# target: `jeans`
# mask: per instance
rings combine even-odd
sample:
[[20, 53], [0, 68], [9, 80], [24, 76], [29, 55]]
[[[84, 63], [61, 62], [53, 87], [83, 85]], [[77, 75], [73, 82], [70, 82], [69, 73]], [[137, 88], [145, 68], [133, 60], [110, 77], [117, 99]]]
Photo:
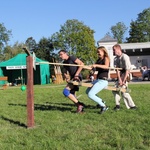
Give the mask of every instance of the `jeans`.
[[87, 93], [89, 98], [98, 103], [100, 106], [105, 107], [105, 105], [100, 97], [99, 98], [96, 94], [100, 92], [100, 91], [108, 86], [108, 81], [106, 80], [99, 79], [97, 80], [96, 80], [92, 82], [93, 86], [91, 88], [87, 88], [86, 93]]

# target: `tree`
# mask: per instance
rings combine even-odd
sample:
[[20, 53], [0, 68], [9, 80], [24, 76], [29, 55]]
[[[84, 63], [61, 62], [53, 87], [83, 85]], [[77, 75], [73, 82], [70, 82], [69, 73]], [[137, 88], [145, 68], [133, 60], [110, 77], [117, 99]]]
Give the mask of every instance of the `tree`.
[[113, 35], [113, 38], [118, 40], [118, 43], [123, 43], [124, 37], [124, 35], [127, 30], [127, 28], [123, 22], [118, 22], [116, 25], [111, 27], [111, 31]]
[[30, 37], [26, 40], [25, 44], [28, 48], [31, 53], [36, 49], [36, 41], [32, 38], [34, 37]]
[[38, 57], [45, 60], [50, 61], [51, 61], [53, 57], [53, 53], [54, 49], [50, 39], [49, 39], [42, 37], [44, 38], [40, 39], [39, 43], [38, 43], [36, 48], [34, 50], [35, 53], [37, 57]]
[[67, 20], [65, 24], [61, 26], [60, 30], [52, 35], [51, 38], [55, 50], [66, 49], [70, 55], [75, 55], [79, 58], [83, 60], [86, 64], [91, 63], [94, 59], [95, 61], [96, 54], [96, 50], [94, 36], [94, 30], [92, 30], [87, 26], [75, 19], [71, 20]]
[[3, 54], [1, 54], [0, 59], [0, 61], [4, 61], [8, 60], [13, 57], [17, 55], [18, 54], [23, 52], [22, 48], [24, 45], [25, 44], [16, 42], [13, 46], [8, 46], [10, 45], [5, 46], [3, 50]]
[[7, 43], [10, 39], [11, 34], [11, 30], [7, 30], [2, 22], [1, 24], [0, 22], [0, 55], [3, 51], [2, 50]]
[[138, 17], [136, 21], [133, 21], [130, 23], [129, 38], [126, 38], [128, 43], [137, 42], [146, 42], [150, 41], [150, 8], [146, 9], [144, 9], [140, 14], [139, 12]]

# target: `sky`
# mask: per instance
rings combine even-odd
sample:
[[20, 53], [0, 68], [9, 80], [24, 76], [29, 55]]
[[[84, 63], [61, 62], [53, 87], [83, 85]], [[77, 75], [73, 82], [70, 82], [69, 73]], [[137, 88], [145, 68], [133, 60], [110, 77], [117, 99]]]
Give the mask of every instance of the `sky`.
[[140, 13], [145, 9], [150, 8], [150, 0], [0, 0], [0, 23], [3, 23], [7, 30], [12, 30], [12, 35], [10, 38], [9, 44], [12, 45], [16, 43], [16, 42], [23, 43], [28, 39], [26, 38], [33, 37], [38, 44], [40, 39], [44, 37], [47, 38], [52, 37], [50, 36], [56, 32], [59, 32], [61, 26], [65, 24], [67, 20], [77, 19], [79, 21], [84, 23], [84, 25], [88, 26], [95, 31], [94, 38], [96, 42], [103, 38], [106, 34], [111, 31], [110, 28], [115, 25], [119, 22], [123, 22], [128, 29], [125, 35], [127, 37], [129, 36], [128, 31], [132, 20], [135, 21]]

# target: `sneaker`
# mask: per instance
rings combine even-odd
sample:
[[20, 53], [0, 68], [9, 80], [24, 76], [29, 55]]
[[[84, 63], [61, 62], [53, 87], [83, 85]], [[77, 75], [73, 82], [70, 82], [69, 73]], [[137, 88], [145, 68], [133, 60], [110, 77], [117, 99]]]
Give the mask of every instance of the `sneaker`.
[[105, 107], [101, 107], [100, 113], [102, 114], [103, 113], [108, 110], [108, 107], [106, 105]]
[[117, 104], [114, 108], [114, 110], [117, 110], [115, 111], [120, 110], [120, 106], [118, 105]]
[[77, 111], [75, 112], [79, 113], [82, 113], [84, 108], [84, 106], [80, 104], [77, 106]]

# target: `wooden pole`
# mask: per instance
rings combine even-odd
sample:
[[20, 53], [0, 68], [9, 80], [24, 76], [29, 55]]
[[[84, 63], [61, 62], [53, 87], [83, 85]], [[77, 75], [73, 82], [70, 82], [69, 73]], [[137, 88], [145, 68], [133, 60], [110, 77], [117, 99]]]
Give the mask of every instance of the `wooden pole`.
[[[71, 64], [66, 64], [60, 63], [46, 62], [39, 62], [42, 64], [48, 64], [55, 65], [68, 66], [76, 66], [83, 67], [85, 69], [90, 69], [88, 70], [92, 69], [91, 66], [93, 65], [85, 65]], [[115, 70], [122, 70], [122, 68], [109, 67], [106, 69]]]
[[33, 60], [32, 55], [31, 57], [30, 55], [26, 57], [27, 67], [27, 127], [29, 128], [33, 128], [34, 126], [34, 106], [33, 91]]

